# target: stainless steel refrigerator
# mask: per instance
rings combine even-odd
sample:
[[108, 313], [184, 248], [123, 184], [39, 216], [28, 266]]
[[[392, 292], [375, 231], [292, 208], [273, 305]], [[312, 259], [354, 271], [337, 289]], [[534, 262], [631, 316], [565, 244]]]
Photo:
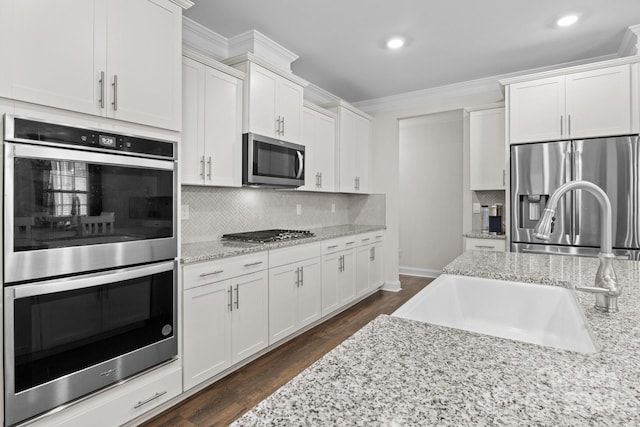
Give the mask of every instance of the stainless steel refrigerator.
[[638, 166], [640, 162], [639, 137], [631, 136], [549, 142], [511, 146], [511, 232], [512, 250], [517, 252], [569, 254], [591, 256], [598, 255], [600, 244], [600, 210], [591, 194], [581, 191], [567, 193], [559, 202], [553, 230], [550, 241], [543, 242], [533, 237], [533, 230], [545, 207], [550, 195], [563, 183], [573, 180], [585, 180], [595, 183], [606, 192], [611, 202], [613, 211], [613, 241], [614, 253], [621, 258], [640, 259], [640, 226], [639, 222], [640, 190]]

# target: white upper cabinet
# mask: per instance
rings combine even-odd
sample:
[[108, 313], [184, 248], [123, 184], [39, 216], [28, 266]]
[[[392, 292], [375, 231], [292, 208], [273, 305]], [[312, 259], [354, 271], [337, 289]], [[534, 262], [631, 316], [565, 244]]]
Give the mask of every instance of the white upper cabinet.
[[168, 0], [62, 0], [53, 2], [42, 0], [0, 0], [0, 13], [3, 30], [14, 42], [0, 44], [4, 71], [0, 81], [0, 94], [10, 98], [90, 114], [175, 130], [180, 130], [180, 102], [181, 8]]
[[[241, 186], [241, 176], [242, 136], [241, 132], [242, 110], [242, 73], [221, 64], [217, 64], [221, 69], [214, 68], [188, 57], [183, 57], [183, 125], [181, 145], [181, 172], [182, 184], [226, 186]], [[215, 64], [210, 59], [209, 64]], [[192, 51], [191, 55], [198, 56]]]
[[305, 147], [305, 186], [300, 188], [304, 190], [333, 192], [335, 189], [335, 157], [336, 135], [336, 117], [329, 112], [321, 112], [320, 107], [315, 107], [316, 109], [305, 106], [303, 120], [303, 138], [302, 142]]
[[338, 123], [338, 130], [336, 162], [339, 166], [338, 181], [337, 187], [340, 192], [361, 193], [368, 193], [371, 188], [370, 178], [372, 133], [372, 119], [364, 113], [356, 113], [357, 109], [341, 104], [329, 109], [336, 112]]
[[279, 70], [267, 62], [249, 53], [223, 61], [224, 63], [243, 71], [246, 75], [244, 88], [245, 110], [243, 125], [243, 132], [250, 132], [294, 143], [302, 143], [303, 99], [303, 90], [307, 82], [286, 71]]
[[605, 136], [634, 133], [637, 129], [637, 121], [633, 117], [634, 101], [632, 91], [631, 64], [622, 64], [563, 75], [509, 84], [509, 143], [517, 143]]
[[505, 133], [505, 119], [504, 108], [494, 108], [483, 110], [469, 112], [470, 149], [470, 190], [497, 190], [504, 189], [506, 184]]

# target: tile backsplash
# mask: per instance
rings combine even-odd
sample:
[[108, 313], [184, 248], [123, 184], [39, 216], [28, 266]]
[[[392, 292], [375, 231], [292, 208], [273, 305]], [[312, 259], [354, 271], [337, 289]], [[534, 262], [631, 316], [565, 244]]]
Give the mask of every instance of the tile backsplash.
[[[267, 189], [182, 186], [182, 205], [188, 205], [189, 219], [182, 219], [182, 243], [192, 243], [219, 239], [222, 234], [273, 228], [303, 229], [346, 224], [385, 225], [385, 195], [366, 195], [304, 192], [292, 190], [279, 190]], [[301, 211], [299, 216], [297, 210], [298, 204]], [[331, 212], [333, 204], [335, 211]]]
[[[472, 202], [475, 203], [479, 203], [482, 205], [491, 205], [501, 203], [504, 208], [505, 202], [505, 190], [488, 190], [486, 191], [473, 191]], [[472, 231], [480, 231], [482, 228], [482, 219], [481, 214], [473, 213], [472, 222]], [[505, 221], [505, 218], [503, 218], [503, 225]]]

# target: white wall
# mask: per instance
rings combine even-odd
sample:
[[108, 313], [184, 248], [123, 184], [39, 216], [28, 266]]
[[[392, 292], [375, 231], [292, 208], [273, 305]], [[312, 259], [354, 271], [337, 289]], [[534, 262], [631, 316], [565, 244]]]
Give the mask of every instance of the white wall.
[[[386, 221], [387, 229], [385, 235], [384, 251], [385, 261], [385, 289], [400, 289], [399, 272], [399, 214], [400, 210], [399, 191], [399, 120], [478, 105], [501, 101], [503, 97], [496, 80], [493, 86], [489, 85], [483, 88], [473, 87], [466, 91], [454, 91], [441, 94], [436, 92], [417, 103], [412, 103], [410, 107], [400, 107], [375, 111], [363, 105], [357, 107], [362, 108], [374, 117], [373, 128], [373, 185], [375, 193], [382, 193], [386, 195]], [[463, 183], [468, 189], [468, 159], [467, 166], [463, 170]]]
[[400, 273], [434, 277], [440, 273], [442, 268], [462, 253], [463, 157], [463, 110], [453, 111], [400, 120], [399, 125], [399, 194], [398, 199], [401, 207], [399, 211], [399, 231]]

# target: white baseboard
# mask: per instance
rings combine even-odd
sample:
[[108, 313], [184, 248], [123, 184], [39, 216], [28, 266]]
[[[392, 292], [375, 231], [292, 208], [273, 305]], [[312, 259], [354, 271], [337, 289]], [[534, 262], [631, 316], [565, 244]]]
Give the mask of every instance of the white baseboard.
[[417, 276], [422, 277], [437, 278], [443, 272], [440, 270], [436, 270], [416, 268], [406, 267], [399, 267], [399, 273], [405, 275]]
[[381, 288], [381, 290], [393, 292], [398, 292], [402, 290], [400, 281], [393, 281], [391, 282], [386, 280]]

